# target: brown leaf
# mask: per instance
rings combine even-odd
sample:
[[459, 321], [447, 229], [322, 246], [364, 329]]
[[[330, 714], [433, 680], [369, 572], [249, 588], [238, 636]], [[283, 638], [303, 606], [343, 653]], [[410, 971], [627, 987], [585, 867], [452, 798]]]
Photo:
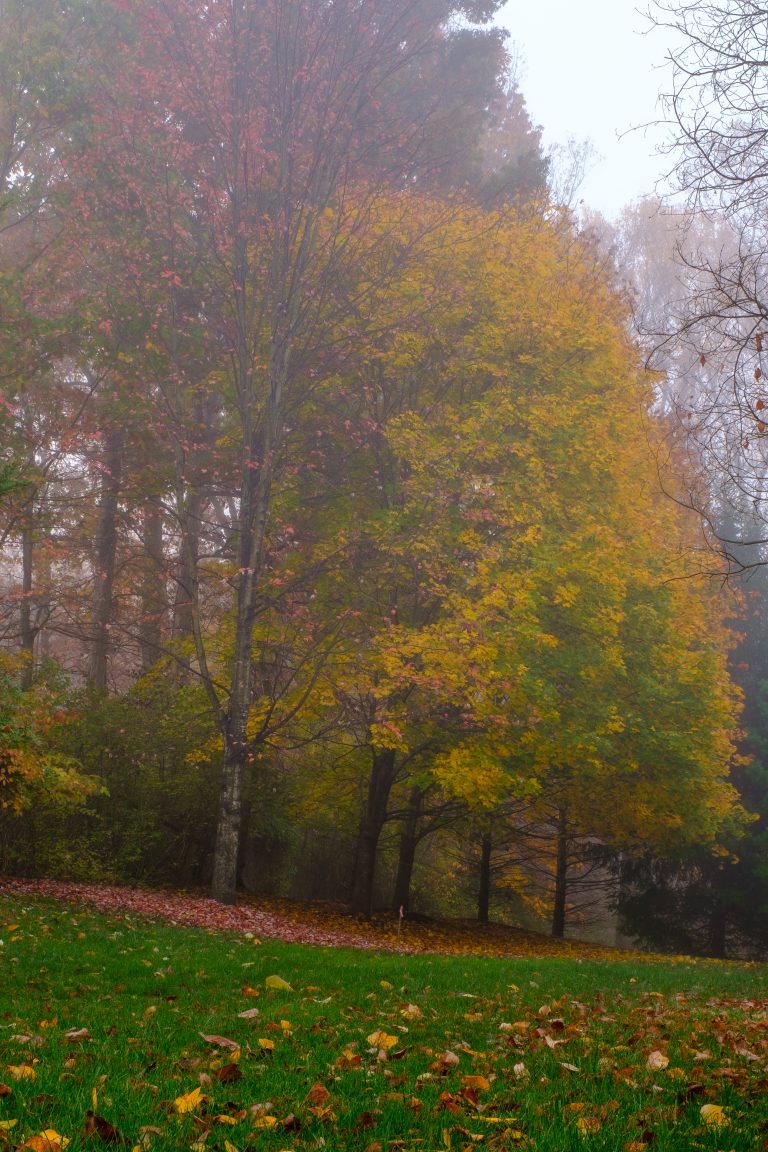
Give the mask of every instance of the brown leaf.
[[62, 1146], [69, 1142], [64, 1140], [58, 1133], [51, 1129], [47, 1129], [39, 1134], [32, 1136], [25, 1142], [18, 1147], [21, 1149], [30, 1149], [34, 1152], [62, 1152]]
[[240, 1049], [241, 1045], [235, 1041], [225, 1037], [213, 1034], [203, 1034], [201, 1031], [199, 1034], [206, 1043], [222, 1048], [234, 1051]]
[[103, 1117], [90, 1110], [86, 1113], [86, 1121], [83, 1133], [84, 1137], [95, 1135], [105, 1143], [115, 1145], [127, 1145], [131, 1142]]
[[460, 1111], [452, 1094], [444, 1090], [440, 1095], [438, 1102], [439, 1108], [449, 1110], [453, 1115], [458, 1115]]
[[281, 1129], [288, 1132], [297, 1132], [301, 1130], [301, 1121], [293, 1113], [289, 1113], [280, 1123]]
[[71, 1029], [65, 1033], [65, 1039], [71, 1043], [83, 1041], [91, 1039], [90, 1033], [87, 1028], [81, 1028], [79, 1029]]
[[212, 1073], [213, 1078], [224, 1084], [235, 1082], [242, 1079], [243, 1073], [236, 1063], [231, 1063], [224, 1066]]
[[315, 1083], [307, 1095], [306, 1099], [308, 1104], [314, 1107], [325, 1107], [329, 1102], [331, 1095], [328, 1089], [322, 1083]]
[[0, 1097], [5, 1097], [11, 1095], [13, 1090], [11, 1087], [3, 1083], [0, 1083]]

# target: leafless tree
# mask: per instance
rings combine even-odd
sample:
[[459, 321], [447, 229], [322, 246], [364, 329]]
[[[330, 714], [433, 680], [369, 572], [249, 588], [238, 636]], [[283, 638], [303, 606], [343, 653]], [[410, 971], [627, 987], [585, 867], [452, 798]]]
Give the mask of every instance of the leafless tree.
[[768, 394], [765, 387], [765, 351], [768, 345], [768, 128], [768, 7], [754, 0], [658, 0], [651, 19], [672, 33], [671, 85], [664, 99], [673, 131], [673, 173], [678, 190], [685, 195], [690, 220], [708, 219], [721, 242], [707, 245], [678, 241], [678, 264], [688, 292], [671, 310], [664, 331], [657, 331], [656, 353], [664, 356], [673, 347], [678, 365], [693, 383], [677, 407], [683, 442], [705, 468], [710, 481], [707, 518], [730, 571], [765, 561], [764, 545], [768, 537]]

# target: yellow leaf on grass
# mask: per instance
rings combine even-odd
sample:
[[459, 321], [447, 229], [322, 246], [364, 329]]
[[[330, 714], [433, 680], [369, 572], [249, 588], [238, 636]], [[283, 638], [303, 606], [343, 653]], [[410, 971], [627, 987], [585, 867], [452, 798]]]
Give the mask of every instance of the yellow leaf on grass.
[[0, 1131], [7, 1131], [17, 1125], [18, 1121], [17, 1119], [1, 1120], [0, 1123]]
[[253, 1127], [256, 1129], [270, 1129], [276, 1127], [278, 1123], [278, 1121], [276, 1117], [269, 1115], [261, 1115], [253, 1123]]
[[707, 1125], [718, 1128], [723, 1128], [728, 1126], [730, 1122], [725, 1112], [725, 1108], [722, 1106], [711, 1104], [701, 1106], [700, 1113], [701, 1118]]
[[263, 1038], [258, 1038], [258, 1045], [260, 1049], [267, 1051], [272, 1051], [275, 1047], [275, 1043], [271, 1039]]
[[28, 1080], [33, 1081], [37, 1079], [37, 1072], [30, 1064], [23, 1064], [16, 1066], [11, 1065], [7, 1068], [14, 1080]]
[[236, 1117], [224, 1114], [221, 1114], [214, 1117], [215, 1122], [220, 1124], [234, 1126], [239, 1122]]
[[265, 986], [269, 989], [287, 991], [293, 991], [292, 986], [286, 981], [278, 975], [271, 975], [266, 978], [265, 982]]
[[61, 1152], [71, 1141], [66, 1137], [62, 1136], [52, 1129], [47, 1129], [37, 1135], [30, 1137], [26, 1142], [19, 1146], [20, 1149], [29, 1149], [33, 1152]]
[[473, 1122], [476, 1121], [492, 1124], [510, 1124], [515, 1122], [516, 1117], [512, 1116], [495, 1116], [479, 1115], [473, 1117]]
[[70, 1144], [70, 1140], [67, 1136], [62, 1136], [52, 1129], [46, 1129], [41, 1132], [41, 1136], [51, 1144], [58, 1144], [61, 1148], [65, 1148]]
[[388, 1050], [395, 1046], [398, 1042], [398, 1037], [389, 1034], [382, 1030], [378, 1030], [368, 1035], [367, 1040], [368, 1044], [375, 1046], [381, 1049]]
[[225, 1139], [224, 1143], [226, 1152], [240, 1152], [236, 1145]]
[[192, 1113], [200, 1104], [203, 1098], [202, 1088], [199, 1086], [189, 1092], [176, 1098], [174, 1102], [177, 1110], [180, 1114]]

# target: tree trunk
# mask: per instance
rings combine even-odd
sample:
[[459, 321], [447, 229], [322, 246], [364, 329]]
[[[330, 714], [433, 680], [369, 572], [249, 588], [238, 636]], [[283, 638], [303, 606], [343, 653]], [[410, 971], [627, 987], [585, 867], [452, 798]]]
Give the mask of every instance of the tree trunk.
[[121, 482], [123, 443], [123, 431], [115, 426], [107, 426], [104, 433], [104, 452], [102, 462], [102, 477], [95, 545], [95, 570], [92, 606], [92, 636], [88, 675], [89, 684], [98, 691], [106, 691], [109, 644], [109, 630], [113, 609], [113, 593], [116, 562], [118, 505]]
[[396, 773], [396, 752], [391, 749], [373, 749], [373, 760], [365, 807], [360, 824], [355, 857], [356, 863], [350, 902], [352, 912], [370, 917], [372, 913], [373, 891], [378, 843], [386, 818], [389, 797]]
[[33, 623], [32, 608], [33, 568], [33, 540], [32, 513], [30, 508], [22, 532], [22, 597], [20, 605], [20, 640], [22, 653], [24, 657], [24, 666], [22, 672], [22, 684], [25, 689], [31, 686], [34, 674], [34, 647], [36, 630]]
[[552, 937], [564, 938], [566, 917], [567, 877], [568, 855], [568, 830], [566, 809], [560, 809], [557, 830], [557, 847], [554, 904], [552, 924]]
[[719, 869], [714, 874], [711, 891], [712, 903], [708, 927], [708, 951], [710, 956], [717, 959], [726, 959], [727, 953], [727, 939], [728, 917], [727, 911], [728, 895], [725, 890], [726, 880], [723, 870]]
[[234, 904], [236, 899], [238, 869], [243, 813], [243, 788], [246, 765], [247, 749], [245, 744], [227, 741], [227, 749], [224, 761], [220, 791], [211, 893], [213, 899], [226, 904]]
[[478, 909], [477, 918], [480, 923], [487, 924], [489, 920], [489, 911], [491, 884], [492, 836], [487, 832], [482, 835], [481, 848], [480, 881], [478, 899]]
[[419, 842], [418, 827], [424, 793], [416, 785], [410, 792], [408, 811], [402, 825], [399, 846], [398, 866], [393, 897], [393, 911], [397, 913], [401, 907], [407, 912], [410, 908], [410, 890], [416, 851]]
[[727, 956], [727, 918], [725, 906], [718, 900], [712, 910], [709, 923], [709, 955], [716, 959], [724, 960]]
[[194, 630], [195, 589], [199, 556], [199, 542], [202, 499], [201, 492], [196, 489], [191, 492], [182, 514], [182, 538], [176, 576], [176, 592], [174, 598], [172, 632], [173, 640], [178, 644], [192, 641]]
[[139, 643], [141, 656], [142, 672], [147, 673], [157, 661], [160, 653], [167, 605], [164, 571], [163, 538], [163, 526], [158, 507], [152, 502], [146, 501], [144, 509], [144, 521], [143, 542], [144, 550], [140, 597]]

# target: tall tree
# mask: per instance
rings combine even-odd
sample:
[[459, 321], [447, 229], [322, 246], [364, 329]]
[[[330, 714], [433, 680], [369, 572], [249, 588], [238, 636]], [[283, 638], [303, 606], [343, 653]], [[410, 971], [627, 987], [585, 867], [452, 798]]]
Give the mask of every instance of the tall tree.
[[[442, 93], [450, 78], [448, 48], [460, 34], [452, 16], [488, 22], [498, 4], [365, 0], [338, 4], [168, 1], [125, 6], [104, 1], [104, 13], [114, 12], [109, 86], [77, 162], [94, 177], [80, 199], [79, 223], [112, 341], [105, 343], [101, 358], [120, 357], [122, 376], [143, 374], [154, 356], [155, 380], [145, 394], [156, 410], [174, 473], [166, 504], [177, 523], [183, 593], [195, 642], [195, 665], [218, 721], [225, 746], [213, 892], [219, 899], [234, 899], [244, 780], [252, 754], [250, 729], [255, 628], [269, 598], [264, 578], [275, 492], [289, 461], [285, 427], [356, 338], [333, 287], [345, 267], [354, 267], [361, 238], [382, 195], [406, 196], [405, 189], [450, 164], [452, 143]], [[232, 601], [231, 653], [223, 665], [208, 645], [201, 614], [202, 589], [214, 576], [213, 566], [200, 569], [199, 519], [209, 517], [214, 469], [236, 495], [223, 530], [228, 568], [223, 588]], [[492, 92], [505, 62], [498, 32], [473, 32], [490, 69], [486, 88]], [[212, 461], [212, 440], [227, 446], [227, 461]], [[115, 294], [134, 281], [130, 297]], [[110, 291], [107, 273], [119, 269]], [[475, 125], [478, 102], [468, 106]]]
[[[724, 221], [731, 236], [719, 248], [705, 247], [682, 253], [682, 263], [695, 283], [686, 300], [671, 312], [668, 336], [687, 356], [689, 366], [698, 362], [709, 379], [688, 408], [685, 432], [695, 451], [719, 478], [727, 477], [739, 500], [746, 495], [763, 520], [766, 497], [766, 434], [764, 384], [764, 340], [768, 318], [766, 220], [768, 177], [765, 163], [768, 117], [763, 85], [766, 18], [763, 6], [751, 0], [736, 3], [718, 0], [703, 5], [684, 0], [656, 4], [656, 21], [674, 32], [671, 85], [665, 100], [676, 136], [675, 174], [691, 211]], [[723, 541], [722, 550], [728, 568], [739, 569], [738, 542]], [[721, 499], [727, 498], [726, 487], [718, 481]]]

